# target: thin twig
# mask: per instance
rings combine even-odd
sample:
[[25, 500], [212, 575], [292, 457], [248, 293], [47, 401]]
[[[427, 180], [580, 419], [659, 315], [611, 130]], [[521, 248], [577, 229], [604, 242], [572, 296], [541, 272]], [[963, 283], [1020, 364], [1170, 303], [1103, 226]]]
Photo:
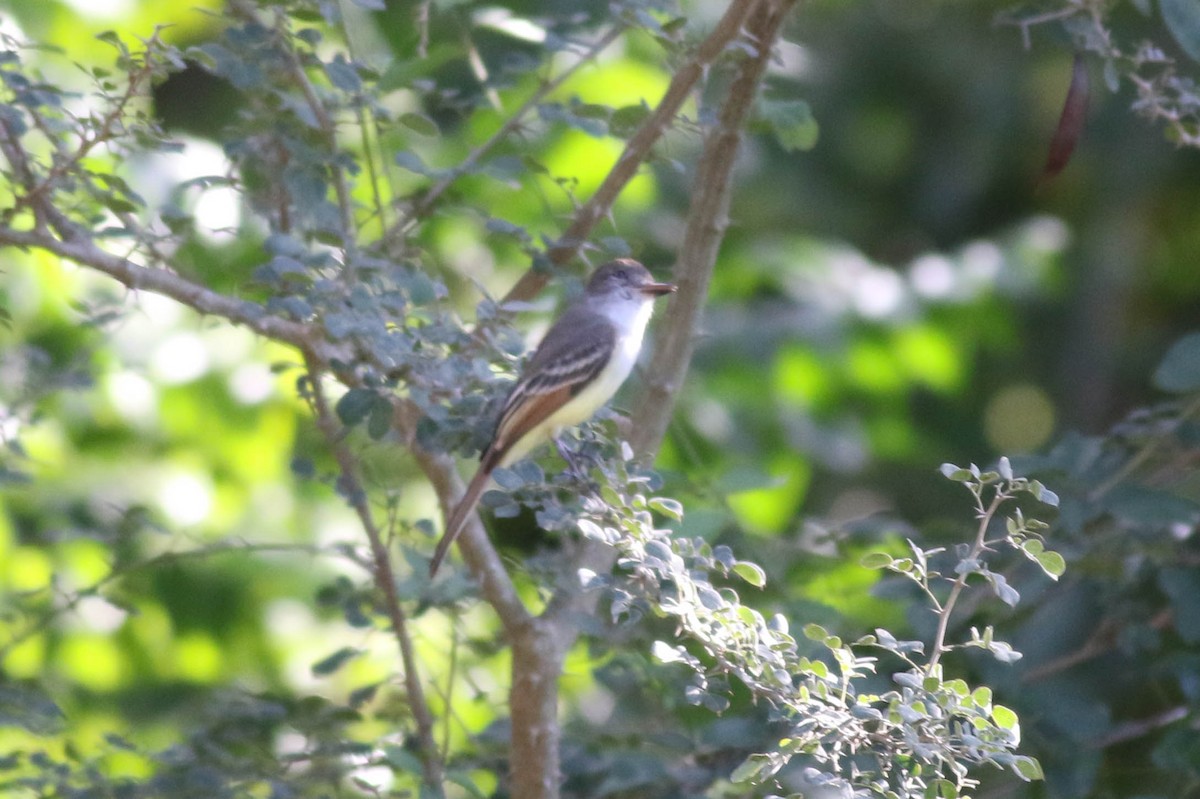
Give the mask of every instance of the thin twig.
[[384, 236], [389, 241], [406, 234], [415, 222], [427, 216], [449, 187], [462, 176], [472, 171], [482, 158], [520, 126], [528, 113], [550, 94], [555, 91], [581, 68], [588, 64], [624, 32], [625, 26], [615, 26], [586, 50], [578, 60], [552, 79], [544, 83], [485, 141], [473, 150], [456, 166], [417, 200], [412, 205], [392, 229]]
[[1122, 743], [1144, 737], [1164, 727], [1187, 718], [1191, 709], [1185, 704], [1169, 708], [1146, 718], [1129, 721], [1117, 725], [1106, 734], [1091, 742], [1091, 748], [1102, 749]]
[[463, 46], [467, 56], [467, 62], [475, 78], [492, 108], [497, 111], [502, 111], [503, 105], [495, 88], [489, 84], [490, 76], [486, 65], [468, 30], [464, 28], [462, 32]]
[[[949, 621], [959, 598], [966, 585], [969, 571], [964, 570], [955, 581], [948, 596], [939, 613], [938, 625], [934, 638], [927, 673], [933, 672], [945, 650], [945, 642]], [[995, 513], [1008, 497], [998, 490], [990, 503], [979, 515], [980, 520], [975, 539], [966, 560], [976, 559], [984, 551], [987, 532]]]
[[422, 59], [426, 59], [428, 55], [430, 12], [431, 0], [420, 0], [415, 11], [416, 23], [419, 36], [417, 50], [417, 56]]
[[[731, 176], [743, 128], [758, 91], [774, 43], [794, 0], [776, 3], [763, 3], [747, 24], [747, 33], [761, 44], [758, 54], [743, 61], [728, 89], [715, 126], [705, 139], [688, 214], [683, 245], [676, 261], [674, 277], [681, 290], [672, 298], [656, 336], [650, 366], [645, 372], [643, 390], [634, 402], [628, 439], [638, 456], [649, 459], [658, 451], [693, 354], [696, 331], [727, 220], [732, 188]], [[588, 540], [581, 543], [571, 562], [570, 572], [585, 568], [604, 574], [611, 568], [616, 553], [605, 544]], [[546, 616], [570, 619], [588, 600], [575, 580], [560, 588], [547, 606]]]
[[339, 465], [341, 489], [357, 516], [368, 539], [374, 564], [374, 582], [384, 596], [384, 606], [399, 647], [404, 668], [404, 678], [409, 706], [416, 724], [425, 783], [441, 796], [444, 766], [433, 735], [433, 722], [418, 671], [412, 640], [407, 628], [407, 619], [397, 593], [390, 555], [368, 503], [367, 495], [359, 477], [357, 461], [346, 444], [341, 427], [332, 413], [320, 382], [320, 364], [309, 358], [308, 365], [309, 387], [317, 423]]
[[[1101, 623], [1093, 634], [1082, 646], [1075, 650], [1031, 668], [1021, 674], [1021, 681], [1025, 683], [1043, 680], [1065, 671], [1087, 661], [1112, 651], [1118, 645], [1121, 629], [1119, 625], [1111, 619]], [[1171, 625], [1173, 618], [1173, 612], [1169, 607], [1157, 612], [1147, 625], [1152, 629], [1163, 630]]]
[[[479, 583], [482, 596], [495, 610], [507, 637], [511, 640], [523, 633], [533, 618], [520, 597], [498, 553], [489, 538], [477, 514], [473, 514], [457, 541], [470, 572]], [[444, 517], [448, 517], [463, 495], [465, 486], [456, 469], [453, 458], [447, 454], [426, 451], [416, 439], [417, 424], [422, 415], [420, 411], [408, 398], [394, 397], [393, 427], [412, 454], [419, 467], [430, 483], [438, 499]]]
[[244, 326], [265, 337], [303, 349], [310, 349], [324, 361], [353, 359], [348, 347], [334, 345], [324, 340], [319, 331], [310, 326], [270, 314], [263, 306], [253, 302], [232, 297], [208, 289], [164, 268], [149, 268], [102, 250], [86, 237], [74, 236], [68, 240], [58, 238], [45, 231], [13, 229], [0, 226], [0, 244], [41, 250], [108, 275], [130, 289], [150, 291], [173, 299], [203, 314], [213, 315]]
[[450, 722], [453, 715], [451, 711], [453, 701], [454, 687], [456, 682], [458, 662], [459, 638], [460, 634], [457, 609], [450, 609], [451, 622], [449, 628], [451, 632], [451, 643], [447, 679], [447, 686], [444, 696], [446, 711], [443, 723], [442, 756], [443, 760], [448, 757], [450, 749]]
[[[698, 47], [693, 56], [676, 71], [663, 97], [652, 112], [628, 141], [621, 155], [591, 198], [575, 214], [572, 223], [546, 254], [550, 262], [559, 265], [565, 264], [575, 256], [597, 223], [609, 213], [618, 196], [649, 156], [652, 147], [671, 126], [678, 112], [708, 68], [740, 34], [744, 23], [760, 0], [734, 0], [710, 35]], [[536, 296], [549, 280], [550, 274], [541, 269], [533, 268], [527, 270], [505, 297], [504, 302], [529, 300]]]
[[[334, 189], [342, 229], [341, 233], [347, 250], [353, 250], [356, 237], [352, 200], [344, 172], [336, 163], [338, 145], [336, 125], [308, 76], [297, 52], [290, 44], [293, 40], [288, 31], [284, 10], [277, 10], [275, 16], [275, 33], [281, 40], [280, 50], [283, 54], [292, 80], [303, 96], [306, 104], [316, 120], [331, 158], [328, 169]], [[355, 258], [347, 257], [344, 264], [344, 277], [351, 283], [355, 278]], [[236, 13], [253, 18], [253, 13], [239, 2], [230, 4]]]
[[386, 210], [380, 189], [380, 172], [376, 164], [376, 148], [372, 146], [371, 131], [375, 128], [374, 115], [365, 107], [359, 107], [357, 113], [363, 157], [366, 168], [368, 181], [372, 194], [372, 200], [381, 230], [387, 230]]
[[691, 364], [702, 311], [726, 229], [732, 192], [731, 176], [741, 140], [742, 130], [750, 114], [782, 23], [794, 3], [790, 1], [760, 4], [747, 24], [747, 31], [758, 52], [744, 62], [730, 86], [715, 127], [707, 136], [697, 170], [682, 248], [675, 259], [674, 278], [679, 290], [671, 297], [665, 313], [665, 323], [659, 328], [642, 395], [637, 403], [636, 424], [629, 439], [636, 453], [646, 454], [657, 451], [665, 435], [684, 378]]
[[215, 542], [192, 550], [166, 552], [138, 561], [114, 566], [107, 574], [85, 587], [70, 592], [61, 603], [46, 610], [22, 629], [8, 638], [0, 647], [0, 665], [16, 646], [45, 629], [57, 618], [75, 609], [84, 599], [101, 596], [100, 592], [108, 585], [132, 574], [186, 561], [233, 553], [242, 554], [281, 553], [305, 553], [311, 555], [334, 554], [346, 555], [345, 551], [327, 547], [290, 543]]
[[[83, 161], [95, 147], [111, 138], [113, 126], [121, 119], [128, 105], [137, 94], [143, 82], [150, 74], [152, 70], [147, 60], [141, 70], [131, 74], [122, 94], [115, 104], [104, 114], [92, 135], [81, 134], [78, 148], [65, 159], [55, 158], [52, 166], [36, 185], [29, 185], [25, 194], [16, 198], [13, 208], [9, 210], [9, 215], [44, 199], [47, 191], [62, 177]], [[45, 132], [44, 121], [34, 107], [31, 111], [39, 128]], [[62, 152], [61, 141], [58, 137], [47, 135], [58, 152]]]
[[1036, 26], [1059, 20], [1068, 18], [1082, 12], [1083, 8], [1068, 6], [1063, 8], [1033, 16], [1022, 18], [1013, 17], [1001, 18], [996, 23], [1000, 25], [1006, 25], [1019, 28], [1022, 38], [1023, 45], [1026, 50], [1031, 49], [1030, 29]]
[[1200, 413], [1200, 395], [1197, 395], [1160, 434], [1152, 436], [1123, 466], [1094, 488], [1088, 496], [1090, 502], [1097, 501], [1118, 485], [1126, 480], [1152, 457], [1169, 437], [1175, 434], [1183, 424]]

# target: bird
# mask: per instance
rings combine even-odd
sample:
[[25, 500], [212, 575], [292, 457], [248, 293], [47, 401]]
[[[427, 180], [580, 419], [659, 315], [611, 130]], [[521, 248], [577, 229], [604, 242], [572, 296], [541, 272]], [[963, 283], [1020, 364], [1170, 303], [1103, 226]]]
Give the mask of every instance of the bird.
[[449, 518], [428, 567], [432, 578], [478, 502], [495, 469], [511, 465], [545, 442], [556, 439], [561, 430], [587, 420], [618, 391], [636, 362], [655, 299], [676, 290], [675, 284], [656, 282], [646, 267], [634, 259], [620, 258], [598, 266], [589, 279], [582, 295], [562, 313], [545, 335], [506, 398], [489, 444], [482, 450], [479, 466]]

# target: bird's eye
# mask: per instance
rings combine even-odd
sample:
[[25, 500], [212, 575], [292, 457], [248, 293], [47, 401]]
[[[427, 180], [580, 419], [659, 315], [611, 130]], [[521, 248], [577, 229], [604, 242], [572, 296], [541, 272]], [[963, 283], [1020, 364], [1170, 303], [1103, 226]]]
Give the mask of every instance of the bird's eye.
[[627, 273], [623, 270], [618, 270], [616, 273], [616, 277], [623, 281], [627, 279]]

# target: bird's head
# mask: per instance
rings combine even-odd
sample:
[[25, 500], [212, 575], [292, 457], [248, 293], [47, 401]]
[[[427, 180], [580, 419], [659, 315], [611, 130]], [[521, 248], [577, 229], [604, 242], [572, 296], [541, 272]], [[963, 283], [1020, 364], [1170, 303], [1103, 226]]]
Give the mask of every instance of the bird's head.
[[588, 281], [586, 288], [587, 294], [595, 296], [619, 296], [625, 299], [632, 299], [636, 297], [651, 298], [676, 291], [676, 285], [669, 283], [656, 282], [644, 265], [632, 259], [622, 258], [608, 262], [596, 269]]

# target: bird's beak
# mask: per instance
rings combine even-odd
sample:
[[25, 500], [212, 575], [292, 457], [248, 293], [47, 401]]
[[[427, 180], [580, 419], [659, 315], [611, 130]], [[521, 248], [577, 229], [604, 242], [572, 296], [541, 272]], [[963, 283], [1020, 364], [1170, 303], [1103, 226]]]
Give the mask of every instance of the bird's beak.
[[650, 283], [644, 283], [639, 286], [639, 290], [646, 294], [653, 296], [659, 296], [675, 292], [677, 288], [676, 284], [668, 283], [648, 282]]

